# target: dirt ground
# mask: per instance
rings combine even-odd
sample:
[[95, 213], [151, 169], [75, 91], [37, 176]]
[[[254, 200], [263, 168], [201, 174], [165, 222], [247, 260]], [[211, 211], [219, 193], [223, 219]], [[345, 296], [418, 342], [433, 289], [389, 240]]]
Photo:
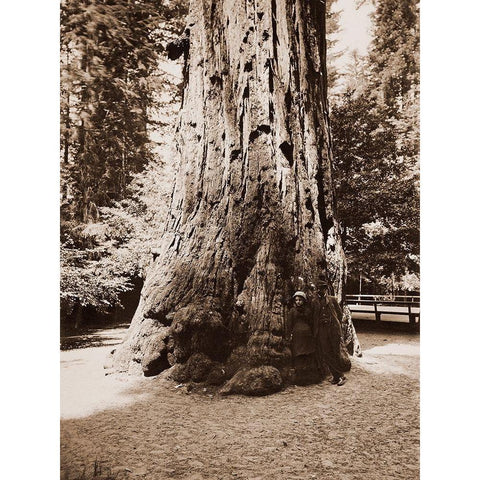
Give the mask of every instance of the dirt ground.
[[61, 479], [68, 480], [102, 478], [163, 480], [168, 479], [247, 479], [251, 480], [332, 479], [350, 480], [419, 479], [419, 335], [406, 333], [358, 332], [364, 355], [355, 359], [346, 384], [342, 388], [327, 383], [306, 387], [291, 387], [277, 394], [257, 398], [237, 396], [223, 397], [208, 392], [188, 393], [186, 388], [157, 377], [151, 378], [105, 375], [103, 361], [111, 346], [62, 351], [61, 402]]

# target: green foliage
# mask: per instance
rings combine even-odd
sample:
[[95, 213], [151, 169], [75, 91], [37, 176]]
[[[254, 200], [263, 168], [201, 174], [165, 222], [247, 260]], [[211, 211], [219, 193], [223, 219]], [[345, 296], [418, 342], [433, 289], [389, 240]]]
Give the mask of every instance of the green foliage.
[[332, 107], [332, 134], [334, 142], [334, 163], [338, 210], [339, 216], [345, 229], [345, 247], [349, 264], [350, 277], [358, 278], [360, 274], [378, 288], [399, 289], [418, 288], [419, 262], [419, 156], [418, 33], [415, 1], [378, 0], [374, 17], [376, 34], [370, 54], [365, 60], [354, 54], [346, 91], [336, 97]]

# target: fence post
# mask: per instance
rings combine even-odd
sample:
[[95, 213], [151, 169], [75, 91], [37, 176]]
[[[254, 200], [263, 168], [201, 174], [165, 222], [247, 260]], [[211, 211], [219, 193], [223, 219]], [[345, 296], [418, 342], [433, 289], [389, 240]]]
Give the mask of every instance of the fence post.
[[416, 324], [415, 323], [415, 315], [411, 310], [411, 304], [408, 304], [408, 309], [409, 323], [412, 325]]
[[381, 312], [379, 312], [377, 308], [377, 304], [375, 300], [374, 303], [375, 318], [376, 322], [380, 322], [381, 320]]

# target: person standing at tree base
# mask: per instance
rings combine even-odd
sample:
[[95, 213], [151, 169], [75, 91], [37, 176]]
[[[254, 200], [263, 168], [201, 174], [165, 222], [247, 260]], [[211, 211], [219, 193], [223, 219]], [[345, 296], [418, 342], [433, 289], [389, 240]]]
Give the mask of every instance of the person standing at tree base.
[[332, 375], [331, 383], [341, 386], [347, 381], [344, 372], [350, 370], [351, 366], [346, 350], [343, 345], [341, 322], [342, 316], [342, 311], [335, 297], [328, 295], [328, 283], [322, 280], [318, 285], [318, 290], [316, 290], [314, 284], [310, 285], [313, 297], [312, 302], [313, 328], [313, 334], [315, 341], [317, 360], [320, 368], [324, 362]]
[[310, 307], [307, 303], [307, 297], [305, 293], [301, 291], [296, 291], [293, 297], [294, 304], [288, 313], [286, 327], [286, 335], [291, 347], [294, 370], [295, 370], [295, 384], [300, 385], [306, 385], [320, 382], [320, 373], [318, 369], [315, 354], [315, 343], [313, 335], [312, 322], [312, 311]]

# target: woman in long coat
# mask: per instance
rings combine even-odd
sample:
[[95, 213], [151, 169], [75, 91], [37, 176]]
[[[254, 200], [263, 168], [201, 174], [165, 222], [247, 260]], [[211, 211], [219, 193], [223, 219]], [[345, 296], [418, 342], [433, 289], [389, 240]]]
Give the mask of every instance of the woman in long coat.
[[305, 385], [320, 382], [320, 376], [315, 355], [315, 342], [313, 334], [313, 324], [312, 311], [307, 302], [307, 298], [305, 293], [301, 291], [297, 291], [294, 295], [294, 304], [288, 313], [286, 325], [286, 334], [287, 338], [290, 342], [292, 354], [293, 364], [295, 371], [295, 383], [298, 385]]

